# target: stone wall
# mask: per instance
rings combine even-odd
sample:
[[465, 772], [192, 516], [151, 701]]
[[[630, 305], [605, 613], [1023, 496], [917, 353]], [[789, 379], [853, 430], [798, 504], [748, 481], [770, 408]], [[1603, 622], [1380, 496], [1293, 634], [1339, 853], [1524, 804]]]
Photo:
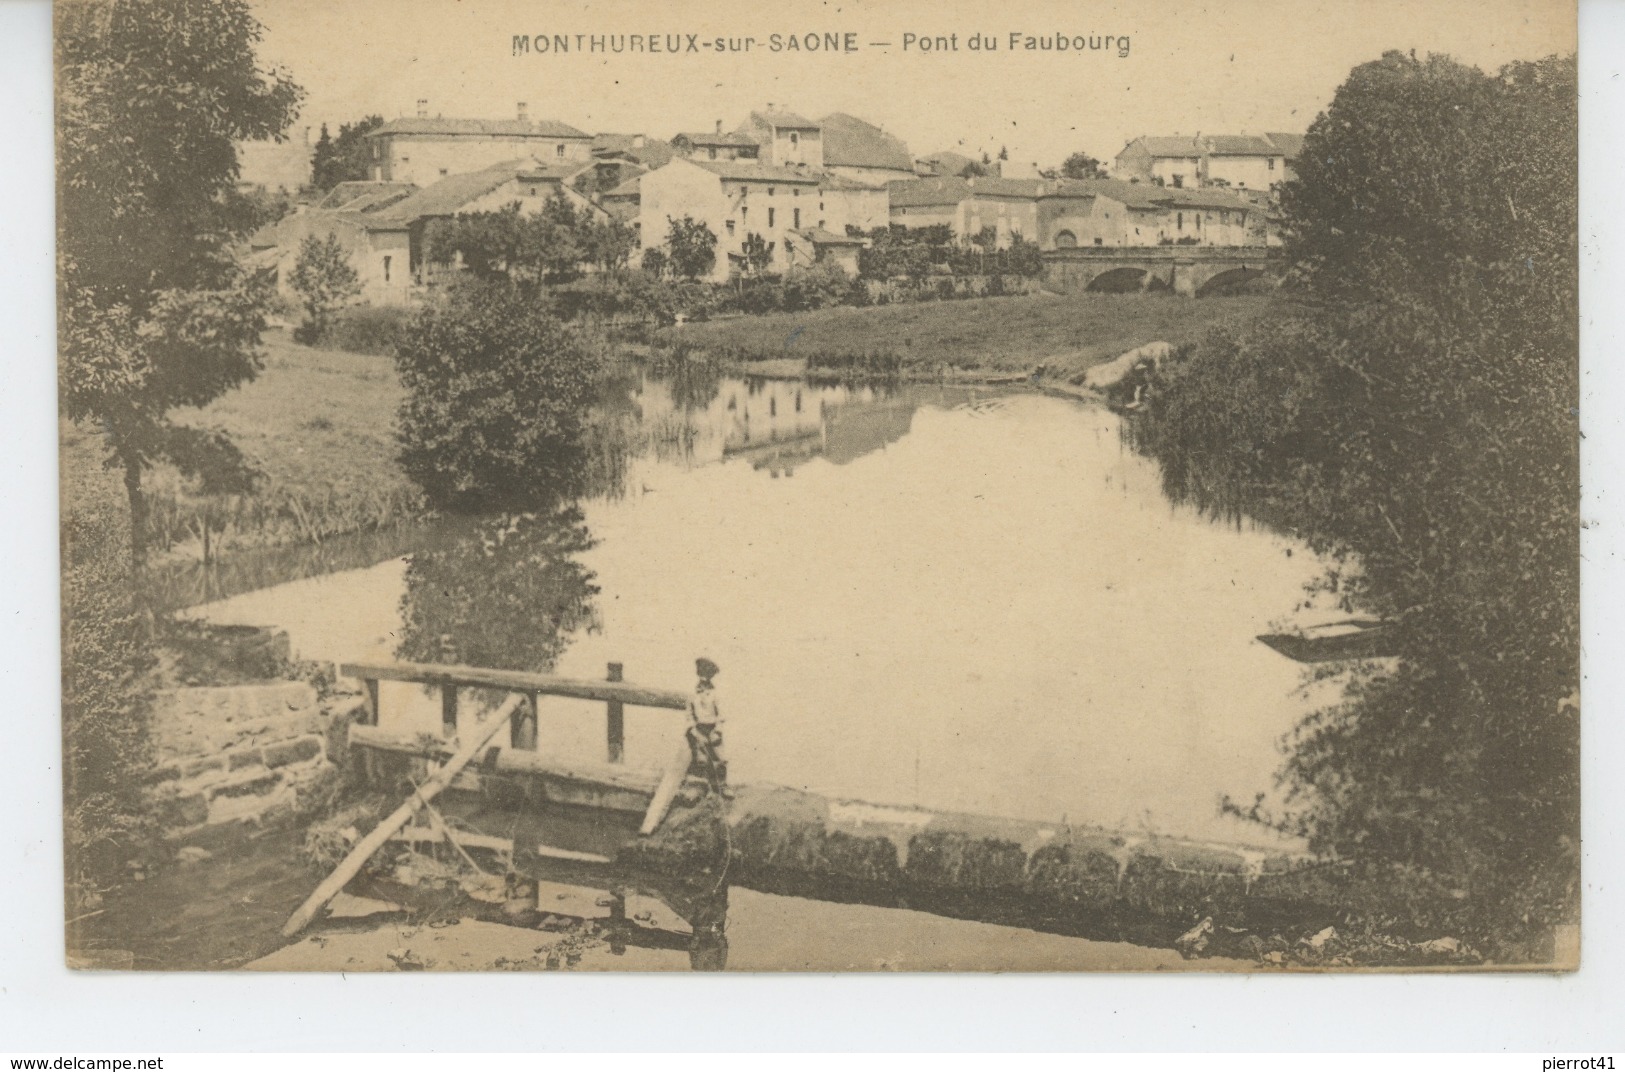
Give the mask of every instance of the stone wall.
[[346, 722], [361, 701], [352, 696], [324, 705], [309, 683], [283, 681], [225, 687], [179, 688], [160, 692], [155, 700], [151, 733], [158, 763], [151, 792], [161, 824], [170, 838], [186, 839], [204, 831], [234, 827], [256, 829], [298, 813], [302, 803], [337, 776], [328, 741], [336, 722]]

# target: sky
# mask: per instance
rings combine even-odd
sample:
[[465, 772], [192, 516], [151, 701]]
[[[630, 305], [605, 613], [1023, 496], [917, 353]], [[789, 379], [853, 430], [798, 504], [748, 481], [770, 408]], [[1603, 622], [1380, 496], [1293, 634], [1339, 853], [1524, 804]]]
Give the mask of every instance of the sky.
[[[644, 133], [666, 138], [680, 130], [735, 128], [750, 110], [771, 102], [813, 118], [844, 110], [902, 136], [916, 157], [949, 148], [974, 154], [1008, 147], [1012, 161], [1052, 165], [1078, 149], [1107, 160], [1138, 134], [1303, 131], [1353, 67], [1391, 49], [1442, 52], [1485, 68], [1575, 48], [1575, 5], [1558, 0], [1230, 0], [1224, 4], [1158, 0], [1124, 3], [1030, 0], [1001, 4], [978, 0], [777, 0], [772, 6], [686, 0], [254, 0], [266, 32], [261, 58], [288, 68], [309, 93], [299, 127], [340, 123], [366, 114], [411, 115], [421, 97], [438, 116], [509, 118], [524, 100], [532, 118], [555, 118], [590, 132]], [[756, 38], [749, 53], [598, 54], [578, 52], [513, 55], [513, 37], [541, 35], [697, 35], [699, 40]], [[1010, 35], [1128, 38], [1128, 52], [1009, 50]], [[769, 51], [768, 37], [851, 32], [860, 47], [853, 53]], [[908, 33], [922, 39], [956, 35], [949, 48], [927, 52], [904, 46]], [[996, 52], [968, 48], [973, 33], [998, 40]]]

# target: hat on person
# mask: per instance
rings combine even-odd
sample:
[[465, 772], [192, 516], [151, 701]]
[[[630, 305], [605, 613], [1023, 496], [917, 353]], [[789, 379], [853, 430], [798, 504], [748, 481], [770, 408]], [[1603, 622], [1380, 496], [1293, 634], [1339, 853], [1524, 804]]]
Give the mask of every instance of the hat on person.
[[696, 671], [698, 675], [703, 678], [708, 678], [712, 677], [718, 673], [720, 669], [716, 663], [709, 659], [704, 657], [696, 659]]

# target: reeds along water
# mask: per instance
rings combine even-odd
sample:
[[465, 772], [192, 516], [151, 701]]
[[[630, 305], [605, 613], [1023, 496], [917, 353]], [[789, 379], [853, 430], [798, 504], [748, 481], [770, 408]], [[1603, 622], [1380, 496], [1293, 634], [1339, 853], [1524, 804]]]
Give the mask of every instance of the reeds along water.
[[416, 490], [403, 484], [352, 488], [312, 487], [274, 483], [249, 495], [193, 496], [180, 489], [160, 488], [149, 492], [151, 549], [205, 562], [234, 551], [302, 543], [317, 544], [336, 536], [388, 528], [424, 517], [424, 502]]

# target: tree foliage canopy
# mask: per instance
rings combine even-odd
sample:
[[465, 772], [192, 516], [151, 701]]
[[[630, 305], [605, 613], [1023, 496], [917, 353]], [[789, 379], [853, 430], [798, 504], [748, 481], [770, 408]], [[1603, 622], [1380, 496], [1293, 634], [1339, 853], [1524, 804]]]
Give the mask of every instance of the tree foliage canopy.
[[325, 193], [344, 181], [364, 181], [370, 179], [372, 174], [371, 146], [365, 135], [383, 124], [382, 115], [372, 115], [356, 121], [341, 124], [337, 138], [331, 137], [324, 122], [312, 154], [312, 187]]
[[705, 222], [686, 217], [679, 219], [669, 217], [666, 247], [669, 265], [674, 274], [681, 278], [692, 280], [709, 274], [716, 265], [717, 237]]
[[1322, 583], [1350, 606], [1391, 620], [1401, 656], [1394, 666], [1368, 666], [1348, 676], [1343, 701], [1310, 717], [1292, 738], [1285, 778], [1297, 804], [1286, 822], [1329, 850], [1426, 868], [1463, 894], [1463, 908], [1501, 936], [1571, 917], [1578, 871], [1578, 595], [1576, 88], [1573, 59], [1514, 64], [1492, 77], [1444, 58], [1391, 54], [1355, 69], [1307, 134], [1296, 181], [1284, 186], [1288, 247], [1307, 305], [1300, 314], [1240, 335], [1214, 335], [1163, 374], [1137, 437], [1162, 460], [1170, 491], [1225, 513], [1251, 513], [1302, 536], [1335, 563]]
[[238, 169], [233, 141], [281, 137], [302, 94], [283, 72], [260, 70], [254, 53], [262, 32], [243, 0], [68, 0], [57, 12], [60, 397], [68, 417], [100, 421], [124, 473], [132, 511], [132, 546], [139, 559], [145, 518], [140, 475], [153, 458], [168, 456], [176, 436], [165, 416], [175, 406], [203, 404], [258, 372], [257, 343], [269, 297], [269, 287], [241, 271], [231, 245], [254, 223], [233, 191]]
[[313, 343], [320, 338], [332, 313], [361, 292], [359, 276], [336, 235], [330, 233], [324, 237], [309, 235], [302, 241], [299, 253], [289, 279], [289, 285], [300, 296], [307, 313], [306, 332]]
[[539, 213], [523, 213], [518, 202], [493, 211], [460, 214], [454, 218], [431, 221], [428, 227], [428, 258], [445, 264], [460, 256], [465, 267], [479, 280], [502, 279], [518, 283], [566, 282], [578, 278], [588, 264], [606, 272], [626, 266], [636, 239], [631, 229], [621, 221], [603, 218], [586, 206], [578, 208], [560, 194], [547, 199]]
[[524, 290], [506, 282], [459, 287], [446, 302], [424, 308], [399, 343], [395, 360], [407, 395], [400, 412], [401, 463], [436, 507], [464, 512], [535, 508], [571, 491], [581, 474], [583, 421], [595, 392], [601, 366], [599, 352], [578, 332], [555, 317]]

